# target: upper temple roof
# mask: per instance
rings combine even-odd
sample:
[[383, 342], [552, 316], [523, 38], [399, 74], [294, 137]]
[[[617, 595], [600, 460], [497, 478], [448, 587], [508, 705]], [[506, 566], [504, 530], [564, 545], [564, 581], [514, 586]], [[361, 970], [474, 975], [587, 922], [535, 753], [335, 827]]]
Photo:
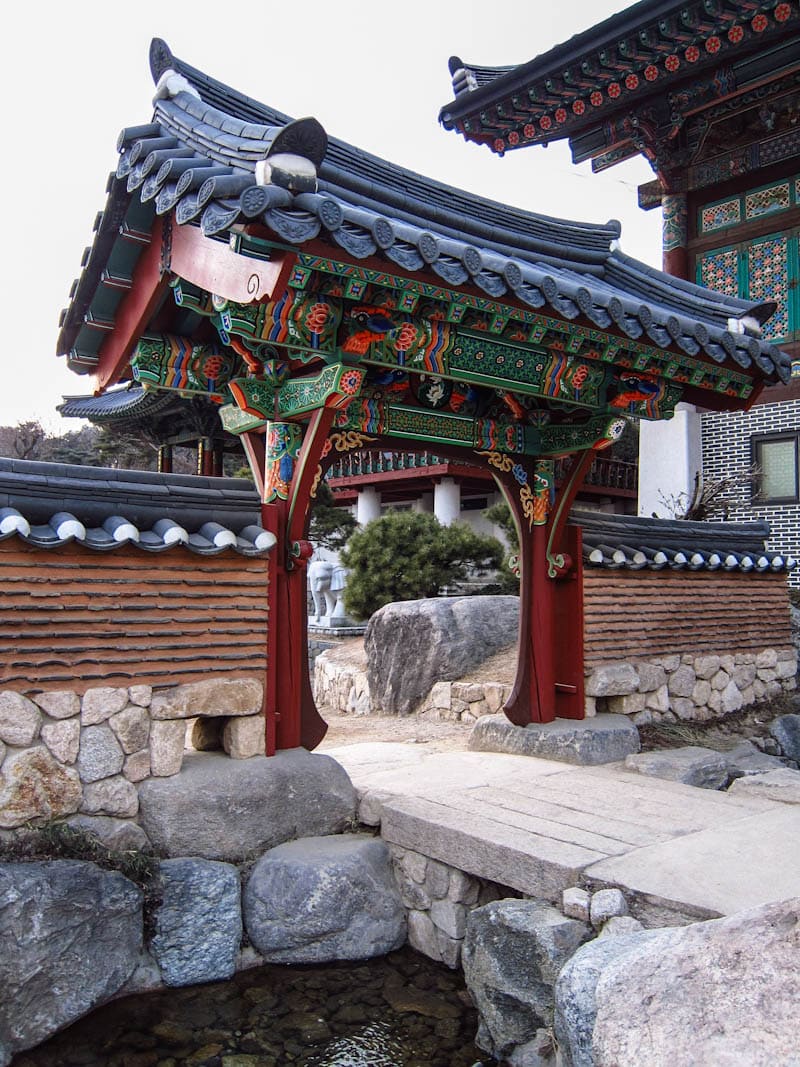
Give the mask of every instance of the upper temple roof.
[[652, 105], [675, 125], [672, 138], [685, 118], [710, 102], [760, 85], [784, 71], [796, 70], [800, 49], [797, 33], [798, 6], [773, 0], [642, 0], [524, 63], [513, 66], [492, 67], [450, 58], [454, 98], [440, 109], [441, 124], [501, 154], [522, 147], [568, 138], [576, 162], [596, 157], [607, 149], [608, 127], [623, 123], [613, 136], [614, 149], [602, 167], [632, 156], [638, 152], [636, 123], [628, 132], [623, 127], [632, 114]]
[[721, 295], [674, 278], [627, 257], [617, 247], [619, 223], [600, 225], [566, 221], [516, 209], [443, 185], [330, 138], [313, 119], [291, 124], [286, 116], [235, 91], [173, 56], [161, 40], [151, 46], [151, 65], [158, 87], [152, 122], [121, 131], [119, 166], [109, 181], [107, 205], [96, 221], [96, 235], [61, 321], [58, 350], [80, 374], [92, 372], [143, 249], [147, 246], [156, 216], [173, 213], [177, 225], [199, 225], [206, 236], [225, 239], [249, 223], [261, 223], [281, 245], [299, 249], [315, 240], [342, 250], [343, 259], [382, 260], [395, 273], [436, 276], [447, 286], [472, 288], [567, 320], [580, 319], [594, 327], [737, 368], [757, 368], [756, 377], [789, 379], [789, 357], [759, 338], [759, 325], [775, 308]]

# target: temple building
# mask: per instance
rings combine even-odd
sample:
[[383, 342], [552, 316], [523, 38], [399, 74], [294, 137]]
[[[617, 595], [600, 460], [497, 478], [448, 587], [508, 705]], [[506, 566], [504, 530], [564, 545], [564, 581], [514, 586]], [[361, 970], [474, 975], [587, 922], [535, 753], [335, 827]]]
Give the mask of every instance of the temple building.
[[663, 208], [663, 270], [728, 295], [777, 303], [777, 311], [764, 325], [764, 334], [793, 356], [793, 381], [766, 389], [740, 412], [723, 416], [696, 405], [681, 406], [670, 422], [641, 425], [639, 513], [665, 515], [665, 503], [692, 500], [698, 474], [715, 497], [717, 517], [766, 520], [771, 528], [770, 546], [787, 553], [800, 551], [800, 307], [797, 284], [800, 213], [800, 15], [796, 4], [771, 0], [701, 0], [678, 3], [643, 0], [529, 62], [497, 69], [451, 59], [455, 98], [440, 111], [443, 125], [499, 153], [567, 138], [576, 162], [590, 161], [596, 173], [638, 154], [650, 161], [656, 178], [638, 189], [642, 209]]
[[[618, 250], [619, 224], [591, 225], [524, 212], [447, 187], [334, 140], [313, 117], [293, 121], [188, 65], [156, 39], [150, 57], [156, 89], [151, 120], [123, 129], [118, 142], [119, 163], [62, 322], [57, 351], [77, 374], [92, 375], [96, 402], [113, 393], [120, 405], [181, 402], [214, 411], [226, 433], [236, 437], [249, 460], [261, 504], [260, 543], [266, 545], [266, 750], [317, 744], [326, 730], [311, 696], [307, 667], [305, 565], [312, 549], [307, 540], [309, 507], [320, 479], [338, 461], [357, 451], [423, 453], [446, 465], [469, 466], [490, 475], [512, 510], [520, 535], [521, 603], [518, 678], [503, 710], [517, 724], [584, 715], [583, 551], [580, 525], [568, 524], [571, 506], [596, 458], [622, 435], [627, 419], [666, 420], [682, 402], [722, 413], [744, 409], [769, 386], [790, 380], [791, 360], [762, 333], [777, 308], [774, 300], [711, 291], [640, 264]], [[787, 561], [766, 555], [757, 582], [778, 579]], [[711, 569], [741, 563], [721, 545]], [[634, 566], [658, 569], [661, 563], [640, 551]], [[213, 455], [217, 431], [202, 423]], [[185, 416], [171, 415], [178, 436]]]

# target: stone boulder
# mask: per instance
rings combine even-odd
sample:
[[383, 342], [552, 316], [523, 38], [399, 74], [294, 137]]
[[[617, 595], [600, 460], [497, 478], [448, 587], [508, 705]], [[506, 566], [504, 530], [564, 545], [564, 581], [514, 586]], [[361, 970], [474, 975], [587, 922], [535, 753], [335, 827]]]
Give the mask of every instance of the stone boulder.
[[685, 746], [680, 748], [654, 751], [630, 755], [625, 760], [625, 768], [645, 775], [670, 780], [697, 787], [717, 790], [724, 788], [728, 781], [729, 771], [728, 763], [724, 754], [699, 746]]
[[769, 728], [771, 736], [778, 742], [785, 757], [800, 763], [800, 714], [791, 714], [779, 717], [772, 722]]
[[77, 814], [66, 820], [67, 825], [81, 832], [92, 835], [105, 847], [113, 851], [150, 851], [150, 844], [144, 831], [132, 820], [99, 815]]
[[60, 861], [0, 864], [0, 990], [0, 1066], [5, 1067], [17, 1051], [31, 1048], [112, 996], [121, 988], [137, 966], [142, 948], [142, 895], [138, 888], [117, 872], [104, 871], [85, 861]]
[[4, 761], [0, 781], [0, 828], [11, 829], [22, 826], [29, 822], [53, 819], [76, 812], [81, 802], [82, 790], [78, 774], [74, 769], [65, 767], [56, 761], [44, 745], [8, 753]]
[[731, 780], [743, 777], [762, 774], [777, 769], [781, 769], [784, 765], [782, 758], [769, 755], [759, 750], [752, 742], [745, 740], [724, 754], [728, 767], [729, 776]]
[[356, 960], [381, 956], [403, 945], [406, 937], [405, 911], [392, 872], [388, 848], [380, 839], [358, 835], [348, 835], [300, 839], [274, 848], [258, 861], [246, 885], [243, 899], [244, 921], [250, 940], [267, 962], [294, 963], [322, 963], [337, 960]]
[[535, 1040], [537, 1031], [552, 1024], [554, 1009], [554, 988], [559, 971], [591, 933], [586, 924], [565, 917], [556, 909], [542, 902], [504, 899], [494, 902], [470, 912], [462, 953], [462, 964], [467, 987], [479, 1012], [481, 1023], [477, 1039], [478, 1046], [500, 1059], [509, 1057], [515, 1049]]
[[457, 679], [501, 649], [515, 643], [518, 632], [519, 599], [513, 595], [436, 598], [388, 604], [373, 615], [366, 630], [367, 674], [373, 709], [383, 713], [404, 715], [413, 712], [424, 699], [436, 682]]
[[43, 716], [40, 710], [32, 701], [13, 691], [9, 690], [0, 692], [0, 740], [8, 745], [22, 747], [32, 744], [38, 735]]
[[237, 863], [293, 838], [340, 833], [355, 817], [356, 793], [344, 769], [330, 757], [296, 749], [282, 751], [274, 756], [235, 760], [216, 752], [187, 754], [181, 773], [169, 778], [152, 778], [139, 785], [140, 821], [155, 850], [166, 857], [192, 856]]
[[797, 1062], [797, 1006], [800, 1000], [800, 898], [761, 906], [723, 919], [697, 923], [687, 927], [648, 931], [593, 942], [580, 949], [560, 974], [556, 988], [556, 1034], [565, 1067], [671, 1067], [675, 1064], [740, 1065], [763, 1067]]
[[489, 751], [532, 756], [581, 765], [597, 765], [623, 760], [628, 754], [638, 753], [640, 746], [639, 734], [635, 726], [625, 717], [617, 714], [602, 714], [580, 721], [558, 719], [548, 723], [533, 723], [523, 727], [512, 724], [503, 713], [484, 717], [477, 721], [470, 735], [469, 748], [476, 751]]
[[800, 771], [783, 767], [768, 772], [737, 778], [731, 786], [730, 792], [742, 796], [748, 796], [794, 804], [800, 804]]
[[229, 864], [191, 858], [164, 860], [160, 865], [161, 903], [156, 916], [156, 933], [152, 943], [152, 951], [167, 986], [181, 986], [227, 979], [234, 974], [242, 936], [242, 925], [239, 874], [237, 868]]

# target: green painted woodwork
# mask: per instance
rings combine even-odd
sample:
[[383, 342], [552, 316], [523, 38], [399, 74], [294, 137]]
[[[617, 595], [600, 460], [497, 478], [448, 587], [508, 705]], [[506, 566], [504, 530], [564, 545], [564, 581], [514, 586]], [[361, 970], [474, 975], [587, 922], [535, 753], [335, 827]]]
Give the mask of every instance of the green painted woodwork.
[[244, 411], [233, 402], [219, 407], [219, 417], [224, 429], [228, 432], [237, 436], [263, 427], [266, 423], [266, 419], [248, 413]]
[[623, 432], [626, 420], [618, 415], [596, 415], [582, 421], [537, 427], [523, 425], [512, 420], [491, 419], [427, 410], [422, 408], [367, 399], [353, 402], [337, 418], [337, 428], [367, 434], [453, 445], [501, 454], [536, 456], [540, 455], [557, 456], [592, 447], [601, 448], [617, 439]]
[[243, 412], [260, 420], [273, 418], [286, 419], [298, 417], [322, 407], [339, 407], [349, 402], [359, 391], [363, 378], [362, 370], [341, 364], [331, 364], [324, 367], [318, 374], [288, 379], [278, 386], [274, 381], [251, 378], [238, 378], [230, 381], [230, 389], [236, 403]]
[[220, 401], [227, 396], [227, 387], [232, 375], [238, 367], [238, 359], [233, 351], [212, 345], [196, 344], [186, 338], [168, 334], [141, 337], [131, 357], [131, 366], [134, 377], [144, 385], [179, 391], [183, 395], [200, 395]]
[[717, 291], [755, 301], [775, 301], [779, 307], [764, 327], [764, 336], [775, 343], [783, 343], [795, 339], [800, 329], [800, 300], [798, 260], [800, 256], [800, 230], [794, 230], [770, 234], [743, 242], [724, 245], [698, 255], [696, 265], [696, 282]]

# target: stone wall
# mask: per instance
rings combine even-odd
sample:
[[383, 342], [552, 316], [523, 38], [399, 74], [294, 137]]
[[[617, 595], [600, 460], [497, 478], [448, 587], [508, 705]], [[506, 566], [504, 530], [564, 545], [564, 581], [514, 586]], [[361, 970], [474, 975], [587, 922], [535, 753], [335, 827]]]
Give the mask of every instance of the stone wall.
[[31, 822], [76, 814], [134, 819], [139, 809], [138, 785], [147, 779], [176, 775], [181, 769], [185, 749], [223, 748], [232, 758], [241, 759], [264, 753], [263, 685], [256, 678], [214, 678], [156, 690], [148, 685], [90, 688], [80, 695], [72, 689], [41, 692], [30, 698], [12, 690], [0, 690], [0, 829], [11, 829]]
[[390, 843], [389, 848], [392, 859], [394, 874], [408, 918], [408, 944], [429, 958], [453, 968], [459, 966], [469, 912], [494, 900], [517, 896], [515, 891], [478, 878], [419, 853]]
[[[606, 662], [586, 671], [586, 716], [607, 712], [629, 715], [637, 725], [678, 719], [701, 721], [724, 716], [747, 706], [773, 699], [796, 688], [798, 657], [794, 645], [743, 652], [718, 651], [657, 656], [652, 659], [636, 658]], [[457, 682], [436, 682], [421, 707], [421, 712], [438, 719], [472, 722], [501, 710], [513, 687], [499, 682], [466, 683]], [[325, 652], [316, 659], [314, 686], [317, 701], [346, 714], [368, 714], [373, 710], [366, 672], [362, 662], [336, 658]]]
[[689, 720], [700, 721], [723, 717], [750, 705], [774, 699], [796, 688], [797, 654], [794, 647], [764, 649], [758, 652], [684, 654], [609, 663], [597, 667], [586, 677], [586, 715], [607, 712], [629, 715], [636, 726], [661, 721]]

